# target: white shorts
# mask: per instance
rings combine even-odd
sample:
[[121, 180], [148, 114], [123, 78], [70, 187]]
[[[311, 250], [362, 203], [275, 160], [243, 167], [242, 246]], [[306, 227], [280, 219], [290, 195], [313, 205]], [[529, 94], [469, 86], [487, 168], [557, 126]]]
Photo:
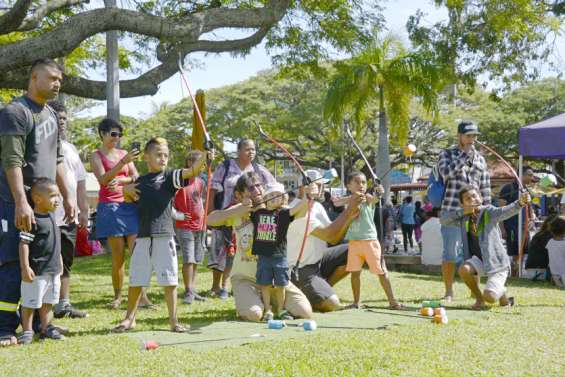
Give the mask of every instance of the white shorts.
[[21, 288], [22, 306], [31, 309], [39, 309], [44, 304], [56, 305], [59, 301], [60, 287], [60, 275], [48, 274], [44, 275], [36, 276], [31, 283], [21, 281]]
[[504, 270], [489, 274], [485, 274], [484, 269], [484, 264], [477, 256], [473, 256], [465, 262], [473, 266], [477, 272], [478, 276], [487, 276], [487, 280], [485, 286], [485, 290], [492, 291], [497, 300], [506, 292], [505, 284], [509, 274], [509, 270]]
[[149, 287], [152, 273], [154, 270], [157, 278], [157, 283], [162, 286], [178, 286], [178, 263], [176, 249], [173, 236], [165, 236], [163, 237], [151, 237], [137, 238], [133, 250], [129, 268], [129, 286], [141, 287]]

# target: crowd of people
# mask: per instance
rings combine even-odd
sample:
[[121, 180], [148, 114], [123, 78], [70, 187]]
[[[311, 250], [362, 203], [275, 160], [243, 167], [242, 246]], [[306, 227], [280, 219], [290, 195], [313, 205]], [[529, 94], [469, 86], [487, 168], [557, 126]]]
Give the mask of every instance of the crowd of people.
[[[114, 294], [108, 309], [120, 308], [125, 277], [126, 250], [131, 251], [125, 319], [111, 329], [122, 333], [135, 328], [137, 308], [153, 306], [146, 293], [153, 273], [164, 290], [171, 332], [187, 332], [190, 326], [177, 320], [178, 246], [182, 255], [183, 302], [188, 305], [211, 297], [228, 298], [230, 282], [237, 315], [247, 321], [312, 317], [313, 311], [326, 312], [344, 308], [333, 286], [350, 274], [354, 302], [346, 308], [361, 307], [361, 273], [364, 263], [379, 280], [392, 310], [404, 308], [394, 295], [379, 237], [387, 251], [395, 222], [400, 223], [405, 251], [420, 246], [426, 224], [439, 213], [443, 243], [442, 268], [446, 302], [452, 301], [458, 247], [463, 249], [464, 261], [458, 268], [461, 277], [476, 299], [473, 310], [498, 301], [502, 307], [515, 304], [505, 287], [512, 263], [497, 225], [504, 220], [506, 243], [514, 250], [519, 247], [513, 217], [529, 208], [530, 196], [513, 186], [503, 190], [501, 208], [491, 205], [491, 189], [486, 160], [475, 147], [479, 127], [470, 121], [458, 125], [458, 144], [443, 151], [437, 165], [446, 186], [441, 210], [406, 197], [397, 211], [387, 202], [381, 219], [374, 220], [384, 190], [378, 185], [370, 192], [365, 174], [352, 170], [346, 180], [349, 196], [333, 200], [325, 191], [326, 179], [316, 170], [306, 170], [307, 183], [291, 198], [265, 167], [257, 163], [254, 140], [245, 137], [237, 144], [237, 157], [218, 164], [212, 177], [204, 177], [204, 167], [214, 159], [214, 151], [189, 151], [183, 166], [170, 169], [168, 141], [158, 136], [127, 150], [119, 148], [124, 129], [119, 122], [106, 118], [97, 125], [100, 147], [91, 154], [90, 166], [100, 185], [96, 219], [96, 237], [106, 240], [112, 256], [111, 277]], [[45, 58], [32, 64], [28, 92], [0, 111], [0, 216], [2, 223], [0, 243], [0, 345], [30, 344], [37, 333], [41, 339], [63, 340], [63, 329], [53, 324], [52, 317], [82, 318], [89, 314], [71, 306], [70, 281], [77, 227], [87, 227], [89, 208], [86, 200], [85, 169], [74, 146], [66, 141], [66, 108], [53, 100], [59, 93], [63, 72], [55, 62]], [[548, 261], [557, 284], [563, 286], [565, 259], [565, 217], [559, 216], [546, 222], [529, 247], [545, 248]], [[205, 260], [208, 227], [212, 234], [207, 261], [214, 277], [209, 295], [197, 288], [197, 268]], [[135, 164], [142, 155], [148, 173], [140, 176]], [[487, 275], [484, 291], [480, 291], [478, 276]], [[376, 224], [383, 220], [384, 234], [379, 236]], [[523, 183], [528, 185], [531, 171], [527, 169]], [[15, 333], [21, 324], [23, 331], [17, 339]], [[211, 179], [209, 196], [205, 179]]]

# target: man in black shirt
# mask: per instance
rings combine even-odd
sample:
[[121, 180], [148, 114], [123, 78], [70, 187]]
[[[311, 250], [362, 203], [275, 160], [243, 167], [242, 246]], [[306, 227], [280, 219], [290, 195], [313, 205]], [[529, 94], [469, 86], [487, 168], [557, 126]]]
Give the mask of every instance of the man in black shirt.
[[37, 60], [32, 66], [27, 94], [17, 99], [0, 111], [0, 234], [0, 303], [0, 346], [12, 345], [16, 343], [15, 332], [20, 323], [17, 309], [20, 298], [20, 285], [21, 281], [18, 251], [18, 231], [30, 231], [35, 220], [33, 210], [27, 200], [26, 191], [38, 177], [46, 177], [56, 181], [62, 194], [66, 218], [70, 219], [74, 218], [75, 209], [71, 199], [72, 194], [67, 189], [58, 132], [56, 115], [46, 103], [58, 95], [62, 79], [62, 70], [52, 59]]
[[176, 312], [177, 302], [178, 264], [174, 240], [174, 230], [172, 218], [172, 200], [175, 195], [176, 191], [188, 183], [187, 179], [198, 175], [205, 165], [207, 155], [204, 155], [189, 168], [170, 170], [165, 170], [169, 156], [168, 142], [162, 138], [154, 138], [148, 141], [144, 149], [144, 156], [149, 173], [139, 177], [135, 184], [134, 194], [130, 194], [131, 190], [123, 190], [126, 200], [130, 199], [136, 201], [139, 209], [139, 231], [132, 254], [129, 271], [128, 307], [125, 319], [117, 326], [112, 329], [113, 332], [125, 332], [135, 327], [135, 315], [142, 288], [149, 286], [152, 271], [156, 272], [158, 284], [164, 287], [169, 316], [170, 328], [172, 332], [186, 332], [190, 328], [182, 325], [178, 322]]

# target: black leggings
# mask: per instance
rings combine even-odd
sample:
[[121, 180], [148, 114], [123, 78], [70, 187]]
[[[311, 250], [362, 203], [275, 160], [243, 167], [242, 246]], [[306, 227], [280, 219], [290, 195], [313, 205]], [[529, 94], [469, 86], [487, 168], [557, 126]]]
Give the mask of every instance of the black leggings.
[[409, 240], [410, 246], [412, 249], [413, 247], [413, 238], [412, 236], [415, 228], [415, 224], [408, 224], [402, 223], [401, 226], [403, 238], [403, 242], [405, 253], [407, 250], [407, 239]]

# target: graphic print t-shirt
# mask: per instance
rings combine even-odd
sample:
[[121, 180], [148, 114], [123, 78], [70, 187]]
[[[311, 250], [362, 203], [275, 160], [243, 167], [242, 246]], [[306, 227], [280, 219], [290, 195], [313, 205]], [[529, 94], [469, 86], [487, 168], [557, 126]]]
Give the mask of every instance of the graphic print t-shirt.
[[290, 209], [279, 209], [275, 210], [261, 209], [252, 213], [251, 220], [254, 226], [253, 248], [252, 250], [254, 255], [273, 256], [286, 256], [287, 244], [287, 233], [290, 223], [295, 219], [290, 214]]

